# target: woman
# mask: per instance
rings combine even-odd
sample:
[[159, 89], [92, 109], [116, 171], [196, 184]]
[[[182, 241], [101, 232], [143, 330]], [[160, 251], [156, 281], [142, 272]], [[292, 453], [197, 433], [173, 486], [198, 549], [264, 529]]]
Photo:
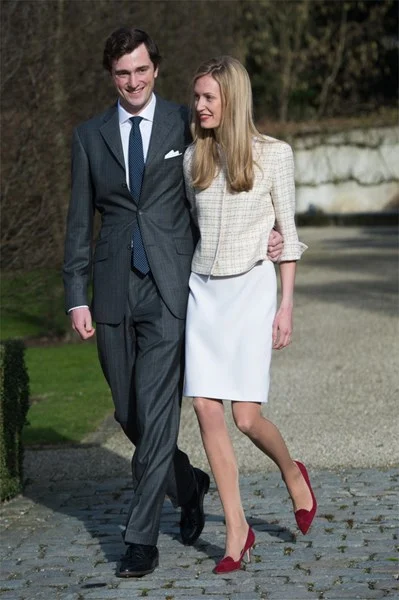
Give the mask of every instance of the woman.
[[[305, 535], [316, 513], [316, 502], [305, 466], [292, 460], [279, 430], [261, 415], [261, 403], [268, 401], [269, 369], [272, 348], [281, 349], [291, 343], [292, 327], [293, 293], [296, 263], [307, 246], [298, 241], [294, 220], [295, 206], [293, 160], [291, 148], [285, 143], [260, 134], [255, 128], [252, 117], [252, 93], [248, 74], [239, 61], [227, 56], [204, 62], [196, 72], [193, 82], [193, 142], [184, 155], [185, 181], [194, 219], [199, 227], [200, 237], [193, 257], [186, 331], [186, 372], [184, 395], [192, 396], [204, 446], [220, 495], [226, 522], [226, 553], [215, 569], [216, 574], [239, 569], [245, 554], [247, 558], [256, 538], [245, 517], [240, 497], [237, 464], [225, 421], [223, 400], [231, 400], [234, 423], [261, 450], [275, 462], [280, 469], [293, 503], [297, 524]], [[267, 257], [267, 240], [273, 226], [283, 234], [284, 250], [280, 259], [281, 303], [276, 313], [276, 278], [273, 264]]]

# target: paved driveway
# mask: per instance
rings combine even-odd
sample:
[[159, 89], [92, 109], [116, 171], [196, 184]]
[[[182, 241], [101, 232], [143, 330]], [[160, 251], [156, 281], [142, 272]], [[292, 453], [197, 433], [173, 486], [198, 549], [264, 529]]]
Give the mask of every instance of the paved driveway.
[[[270, 401], [264, 411], [281, 429], [294, 456], [308, 463], [320, 509], [308, 536], [298, 535], [286, 491], [272, 464], [240, 434], [232, 430], [241, 470], [241, 487], [245, 511], [258, 539], [253, 563], [244, 570], [219, 578], [210, 571], [223, 553], [224, 527], [219, 498], [213, 484], [206, 498], [207, 523], [197, 546], [186, 549], [178, 540], [178, 512], [165, 500], [159, 543], [160, 567], [152, 575], [136, 581], [120, 581], [114, 577], [115, 564], [123, 550], [119, 529], [127, 511], [132, 491], [129, 464], [132, 450], [110, 418], [92, 439], [93, 445], [59, 450], [27, 451], [24, 470], [29, 480], [23, 495], [4, 505], [1, 512], [2, 600], [119, 600], [145, 597], [151, 600], [313, 600], [399, 598], [398, 575], [398, 395], [398, 282], [397, 231], [392, 229], [311, 228], [300, 230], [300, 238], [310, 246], [298, 268], [293, 346], [274, 355]], [[190, 402], [183, 403], [180, 443], [196, 465], [208, 468]]]

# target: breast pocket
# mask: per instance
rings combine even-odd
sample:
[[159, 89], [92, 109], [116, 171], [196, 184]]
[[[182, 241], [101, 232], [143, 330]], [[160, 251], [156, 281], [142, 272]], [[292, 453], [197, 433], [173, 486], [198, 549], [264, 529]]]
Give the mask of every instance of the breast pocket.
[[182, 170], [183, 164], [183, 152], [182, 154], [168, 158], [164, 158], [163, 161], [162, 165], [162, 169], [168, 171], [176, 169], [178, 169]]

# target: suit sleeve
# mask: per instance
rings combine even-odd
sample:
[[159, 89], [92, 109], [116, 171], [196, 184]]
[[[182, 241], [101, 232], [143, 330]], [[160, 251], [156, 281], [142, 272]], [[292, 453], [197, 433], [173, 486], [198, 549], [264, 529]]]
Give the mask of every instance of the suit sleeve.
[[72, 183], [71, 196], [67, 220], [63, 274], [65, 293], [65, 307], [67, 311], [74, 307], [81, 305], [89, 305], [88, 298], [88, 286], [91, 278], [92, 240], [94, 216], [93, 188], [90, 173], [90, 166], [87, 154], [77, 129], [73, 133], [72, 152]]
[[189, 205], [191, 217], [193, 221], [196, 228], [198, 228], [198, 221], [196, 212], [195, 193], [192, 183], [191, 169], [192, 165], [192, 161], [193, 147], [189, 146], [184, 154], [183, 163], [184, 182], [185, 186], [186, 195]]
[[294, 163], [292, 149], [288, 144], [282, 143], [277, 153], [276, 164], [274, 174], [271, 195], [276, 217], [276, 229], [282, 234], [284, 241], [284, 249], [279, 261], [294, 261], [300, 259], [303, 252], [307, 249], [306, 245], [299, 241], [295, 223], [295, 192]]

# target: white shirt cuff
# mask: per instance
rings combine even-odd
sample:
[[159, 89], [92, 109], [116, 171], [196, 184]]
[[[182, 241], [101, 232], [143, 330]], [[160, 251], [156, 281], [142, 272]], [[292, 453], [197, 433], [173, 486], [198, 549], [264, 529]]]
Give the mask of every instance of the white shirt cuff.
[[68, 310], [68, 314], [72, 311], [79, 308], [89, 308], [88, 305], [78, 305], [80, 306], [72, 307], [72, 308]]

